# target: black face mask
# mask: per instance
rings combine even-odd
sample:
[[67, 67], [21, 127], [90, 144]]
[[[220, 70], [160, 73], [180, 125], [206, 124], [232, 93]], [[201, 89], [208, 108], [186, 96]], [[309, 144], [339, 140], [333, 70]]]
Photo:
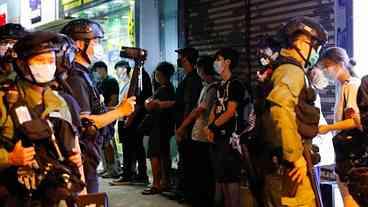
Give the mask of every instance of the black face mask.
[[178, 60], [177, 58], [177, 67], [182, 68], [182, 65], [180, 57]]

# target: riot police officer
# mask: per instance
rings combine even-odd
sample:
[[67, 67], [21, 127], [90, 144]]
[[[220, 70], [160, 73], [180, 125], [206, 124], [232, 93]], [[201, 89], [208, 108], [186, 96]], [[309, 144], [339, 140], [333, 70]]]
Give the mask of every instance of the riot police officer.
[[14, 78], [15, 74], [12, 68], [12, 65], [10, 64], [12, 57], [11, 49], [17, 41], [19, 39], [23, 37], [27, 34], [27, 31], [19, 24], [9, 23], [0, 27], [0, 83], [3, 80], [10, 78]]
[[87, 193], [98, 192], [98, 187], [97, 166], [100, 159], [99, 151], [103, 140], [103, 135], [107, 130], [102, 128], [122, 117], [130, 114], [134, 109], [135, 97], [130, 98], [119, 105], [116, 109], [105, 112], [103, 104], [100, 99], [98, 91], [90, 78], [89, 70], [90, 64], [101, 59], [103, 55], [103, 51], [101, 43], [104, 33], [102, 27], [96, 22], [86, 19], [71, 20], [62, 30], [61, 33], [65, 34], [72, 38], [75, 42], [77, 49], [74, 66], [68, 75], [67, 82], [71, 87], [73, 92], [74, 97], [80, 105], [82, 114], [91, 121], [96, 128], [100, 129], [93, 139], [81, 136], [81, 141], [82, 153], [86, 154], [86, 159], [84, 167], [86, 176], [87, 188]]
[[[73, 127], [69, 108], [64, 99], [49, 87], [49, 83], [53, 81], [56, 69], [55, 58], [55, 52], [59, 49], [51, 42], [57, 34], [46, 32], [36, 32], [28, 34], [17, 42], [13, 47], [18, 57], [14, 63], [14, 68], [17, 74], [17, 78], [15, 82], [4, 90], [4, 96], [1, 102], [1, 136], [2, 151], [17, 153], [22, 146], [26, 147], [21, 154], [24, 158], [19, 162], [11, 162], [11, 155], [8, 163], [18, 167], [9, 166], [1, 172], [2, 181], [7, 187], [11, 194], [16, 197], [15, 201], [23, 205], [27, 205], [36, 201], [45, 206], [50, 206], [62, 200], [67, 199], [72, 195], [82, 190], [83, 186], [78, 169], [82, 164], [81, 157], [76, 148], [76, 132]], [[60, 192], [52, 196], [44, 196], [46, 192], [52, 193]]]
[[265, 98], [268, 103], [268, 108], [262, 117], [264, 132], [262, 136], [267, 147], [265, 155], [269, 163], [264, 165], [265, 175], [265, 202], [266, 206], [316, 206], [315, 195], [312, 188], [311, 180], [307, 175], [307, 166], [306, 159], [303, 155], [304, 148], [302, 139], [302, 135], [298, 129], [295, 108], [298, 102], [302, 90], [305, 85], [305, 72], [307, 68], [311, 68], [317, 62], [321, 48], [327, 41], [328, 36], [326, 30], [319, 24], [308, 18], [301, 17], [293, 19], [289, 22], [280, 30], [279, 37], [282, 43], [279, 60], [281, 56], [287, 63], [281, 63], [274, 70], [271, 78], [272, 88]]

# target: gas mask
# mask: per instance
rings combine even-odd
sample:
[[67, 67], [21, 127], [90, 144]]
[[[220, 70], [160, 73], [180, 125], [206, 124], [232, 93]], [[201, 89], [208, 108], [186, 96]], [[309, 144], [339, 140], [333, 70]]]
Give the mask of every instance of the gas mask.
[[30, 70], [34, 78], [34, 79], [37, 83], [41, 83], [41, 84], [50, 82], [50, 81], [54, 80], [54, 77], [56, 69], [56, 65], [54, 64], [32, 64], [30, 65], [29, 66]]

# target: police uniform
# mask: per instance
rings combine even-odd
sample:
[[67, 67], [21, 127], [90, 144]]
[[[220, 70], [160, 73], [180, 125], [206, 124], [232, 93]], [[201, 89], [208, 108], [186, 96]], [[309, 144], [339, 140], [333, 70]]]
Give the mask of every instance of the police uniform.
[[[21, 80], [17, 82], [20, 95], [17, 102], [10, 109], [1, 99], [0, 104], [0, 126], [2, 138], [2, 148], [0, 148], [0, 153], [1, 160], [0, 166], [2, 170], [0, 182], [8, 188], [9, 192], [17, 197], [17, 202], [23, 203], [26, 196], [24, 189], [16, 180], [16, 168], [9, 165], [8, 155], [9, 151], [5, 147], [5, 143], [9, 142], [14, 144], [21, 138], [23, 145], [30, 145], [32, 142], [36, 152], [36, 158], [37, 162], [44, 162], [40, 157], [42, 150], [46, 150], [48, 159], [56, 160], [60, 159], [57, 149], [66, 161], [69, 156], [73, 154], [76, 146], [76, 138], [77, 132], [72, 123], [72, 116], [67, 103], [58, 93], [47, 87], [42, 95], [35, 91], [27, 81]], [[31, 141], [31, 139], [38, 138], [37, 136], [44, 133], [39, 131], [39, 123], [44, 123], [48, 127], [52, 126], [51, 130], [55, 136], [58, 149], [51, 143], [51, 137], [45, 137], [41, 140]], [[31, 120], [21, 123], [21, 115], [17, 114], [17, 109], [26, 106], [31, 116]], [[31, 199], [42, 199], [43, 193], [35, 191]], [[34, 122], [37, 119], [50, 121], [51, 125], [48, 125], [47, 122]], [[75, 176], [79, 174], [78, 170], [74, 171], [70, 168]], [[33, 133], [33, 137], [29, 134]]]
[[[298, 131], [296, 120], [295, 107], [297, 104], [299, 95], [304, 85], [304, 71], [298, 66], [291, 64], [282, 64], [272, 73], [271, 81], [273, 84], [273, 88], [266, 98], [270, 105], [269, 109], [263, 114], [262, 119], [264, 131], [263, 137], [269, 151], [266, 156], [270, 162], [264, 166], [274, 166], [271, 160], [273, 156], [279, 156], [280, 161], [291, 163], [297, 161], [303, 154], [303, 146], [302, 139]], [[314, 193], [309, 178], [306, 176], [304, 180], [297, 188], [295, 197], [289, 197], [284, 193], [289, 191], [291, 187], [282, 182], [286, 175], [282, 175], [275, 169], [271, 170], [267, 168], [265, 178], [265, 200], [266, 206], [315, 206]], [[280, 54], [287, 57], [292, 57], [287, 50], [282, 49]]]
[[[68, 74], [67, 82], [70, 86], [73, 95], [80, 105], [81, 113], [92, 114], [100, 114], [105, 112], [104, 104], [100, 101], [100, 96], [90, 77], [88, 66], [82, 65], [76, 61]], [[99, 130], [97, 134], [89, 137], [82, 135], [80, 141], [82, 152], [85, 160], [84, 164], [87, 186], [87, 192], [92, 193], [98, 192], [98, 185], [97, 168], [100, 158], [100, 148], [103, 142], [103, 137], [108, 137], [114, 131], [113, 126], [109, 126]], [[76, 48], [84, 61], [89, 65], [93, 62], [91, 57], [86, 52], [91, 45], [91, 41], [103, 38], [104, 34], [103, 28], [97, 22], [87, 19], [75, 19], [67, 23], [60, 32], [66, 35], [75, 41], [80, 41], [84, 42], [83, 48]], [[98, 42], [93, 46], [101, 46]], [[97, 52], [94, 47], [93, 54]]]
[[[88, 73], [88, 69], [79, 63], [75, 63], [74, 67], [68, 77], [66, 81], [70, 86], [72, 90], [74, 97], [80, 105], [81, 113], [92, 114], [99, 114], [103, 112], [104, 106], [100, 99], [99, 93], [97, 89], [94, 85]], [[103, 143], [103, 137], [104, 133], [107, 133], [105, 129], [101, 129], [99, 134], [98, 134], [92, 139], [85, 137], [81, 137], [80, 141], [82, 152], [85, 156], [84, 169], [86, 178], [87, 188], [87, 192], [98, 192], [98, 186], [97, 167], [100, 160], [100, 148]]]

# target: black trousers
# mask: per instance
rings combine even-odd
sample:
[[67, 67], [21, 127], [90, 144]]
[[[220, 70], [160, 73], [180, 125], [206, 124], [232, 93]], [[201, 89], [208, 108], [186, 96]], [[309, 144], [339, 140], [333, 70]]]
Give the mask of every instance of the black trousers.
[[[128, 128], [124, 128], [124, 122], [120, 121], [118, 123], [118, 127], [119, 139], [123, 146], [123, 168], [124, 173], [123, 173], [125, 177], [130, 178], [136, 174], [137, 171], [138, 176], [147, 177], [147, 172], [146, 155], [143, 144], [143, 134], [138, 132], [134, 126]], [[137, 170], [137, 162], [138, 164], [138, 173]]]
[[209, 149], [211, 144], [203, 142], [196, 141], [192, 141], [192, 160], [190, 170], [191, 168], [192, 188], [192, 207], [209, 206], [209, 207], [213, 206], [214, 196], [215, 182], [213, 174], [213, 170], [210, 158], [210, 153]]

